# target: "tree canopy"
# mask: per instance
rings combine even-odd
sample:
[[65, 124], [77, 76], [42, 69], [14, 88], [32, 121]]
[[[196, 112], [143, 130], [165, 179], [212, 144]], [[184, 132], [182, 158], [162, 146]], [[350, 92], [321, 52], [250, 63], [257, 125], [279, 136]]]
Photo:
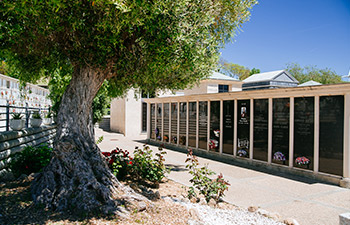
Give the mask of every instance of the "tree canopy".
[[242, 23], [248, 20], [250, 14], [249, 10], [256, 2], [255, 0], [213, 1], [164, 0], [150, 1], [91, 0], [79, 1], [58, 0], [52, 1], [40, 1], [32, 0], [19, 2], [15, 1], [0, 1], [0, 8], [1, 19], [0, 24], [0, 54], [10, 63], [15, 64], [21, 69], [20, 78], [26, 81], [36, 80], [43, 76], [50, 76], [57, 69], [69, 70], [69, 67], [84, 66], [101, 70], [108, 74], [111, 85], [112, 94], [119, 95], [131, 87], [140, 87], [145, 90], [153, 89], [159, 87], [170, 89], [178, 89], [205, 76], [215, 67], [218, 56], [218, 50], [227, 41], [234, 37], [236, 28], [240, 27]]
[[240, 80], [243, 80], [254, 74], [260, 73], [260, 70], [255, 68], [251, 69], [251, 70], [247, 67], [233, 63], [226, 62], [223, 60], [221, 60], [220, 63], [221, 64], [220, 66], [223, 73], [232, 77], [236, 78]]
[[315, 66], [307, 66], [303, 68], [299, 64], [295, 63], [289, 63], [291, 64], [287, 64], [287, 66], [286, 70], [300, 82], [300, 84], [304, 83], [311, 80], [318, 82], [322, 84], [329, 84], [342, 83], [341, 77], [337, 75], [334, 71], [328, 68], [323, 69], [319, 69]]

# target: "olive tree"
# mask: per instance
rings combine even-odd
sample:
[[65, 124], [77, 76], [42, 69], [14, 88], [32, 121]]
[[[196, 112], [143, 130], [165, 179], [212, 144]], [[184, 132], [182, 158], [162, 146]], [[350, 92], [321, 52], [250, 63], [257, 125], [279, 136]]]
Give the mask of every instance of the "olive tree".
[[56, 210], [64, 210], [70, 207], [84, 211], [100, 210], [107, 213], [121, 211], [120, 201], [137, 197], [129, 192], [110, 172], [93, 137], [92, 104], [94, 98], [104, 81], [108, 79], [110, 95], [119, 96], [132, 87], [150, 91], [156, 88], [167, 89], [180, 89], [207, 76], [217, 63], [220, 48], [235, 35], [235, 30], [248, 20], [251, 7], [256, 4], [255, 0], [154, 0], [150, 1], [120, 0], [49, 0], [45, 1], [31, 0], [22, 1], [2, 0], [0, 4], [0, 58], [5, 58], [7, 62], [20, 68], [20, 79], [27, 81], [34, 81], [44, 76], [48, 77], [58, 70], [62, 73], [71, 71], [71, 79], [62, 97], [57, 117], [58, 124], [53, 156], [49, 164], [35, 179], [32, 185], [32, 194], [35, 202]]

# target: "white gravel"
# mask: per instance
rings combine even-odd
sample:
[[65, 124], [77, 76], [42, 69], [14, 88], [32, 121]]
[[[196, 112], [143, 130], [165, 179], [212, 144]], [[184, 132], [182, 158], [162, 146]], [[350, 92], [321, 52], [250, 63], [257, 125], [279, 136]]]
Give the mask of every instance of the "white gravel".
[[193, 220], [189, 221], [189, 225], [196, 225], [200, 224], [207, 225], [231, 225], [235, 224], [240, 225], [285, 225], [285, 224], [264, 216], [258, 213], [253, 213], [246, 210], [240, 209], [233, 209], [227, 210], [225, 209], [213, 208], [207, 205], [203, 205], [196, 203], [196, 204], [188, 202], [180, 201], [179, 199], [175, 198], [166, 197], [165, 200], [168, 200], [184, 206], [189, 210], [193, 209], [198, 212], [197, 214], [201, 222]]

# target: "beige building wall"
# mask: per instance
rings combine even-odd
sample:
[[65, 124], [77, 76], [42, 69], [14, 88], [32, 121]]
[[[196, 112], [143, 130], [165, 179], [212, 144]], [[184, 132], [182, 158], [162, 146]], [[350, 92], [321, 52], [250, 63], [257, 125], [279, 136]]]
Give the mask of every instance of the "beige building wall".
[[194, 95], [199, 94], [214, 93], [218, 93], [218, 85], [228, 85], [229, 87], [229, 92], [238, 91], [242, 91], [242, 81], [219, 80], [211, 79], [207, 79], [209, 80], [204, 80], [199, 83], [199, 84], [195, 85], [191, 88], [187, 88], [183, 90], [173, 91], [175, 92], [167, 91], [163, 91], [158, 93], [160, 98], [161, 97], [179, 96], [186, 95]]
[[121, 133], [128, 137], [135, 138], [141, 138], [146, 139], [146, 132], [142, 133], [142, 101], [139, 94], [136, 94], [134, 90], [130, 89], [124, 98], [117, 98], [112, 100], [111, 105], [110, 130]]
[[117, 132], [121, 133], [125, 135], [125, 100], [121, 98], [116, 98], [111, 101], [110, 115], [110, 127], [111, 131]]

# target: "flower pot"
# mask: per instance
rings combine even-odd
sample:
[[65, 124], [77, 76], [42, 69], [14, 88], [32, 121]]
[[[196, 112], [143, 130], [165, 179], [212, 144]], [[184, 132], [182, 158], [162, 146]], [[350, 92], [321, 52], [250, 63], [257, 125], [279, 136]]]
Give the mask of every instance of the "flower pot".
[[43, 124], [46, 125], [51, 125], [52, 123], [52, 118], [44, 118], [43, 120]]
[[31, 127], [40, 127], [41, 123], [42, 123], [42, 119], [37, 119], [31, 118], [30, 121]]
[[13, 119], [11, 120], [10, 121], [10, 128], [13, 130], [18, 131], [23, 129], [25, 122], [24, 120], [20, 119]]

